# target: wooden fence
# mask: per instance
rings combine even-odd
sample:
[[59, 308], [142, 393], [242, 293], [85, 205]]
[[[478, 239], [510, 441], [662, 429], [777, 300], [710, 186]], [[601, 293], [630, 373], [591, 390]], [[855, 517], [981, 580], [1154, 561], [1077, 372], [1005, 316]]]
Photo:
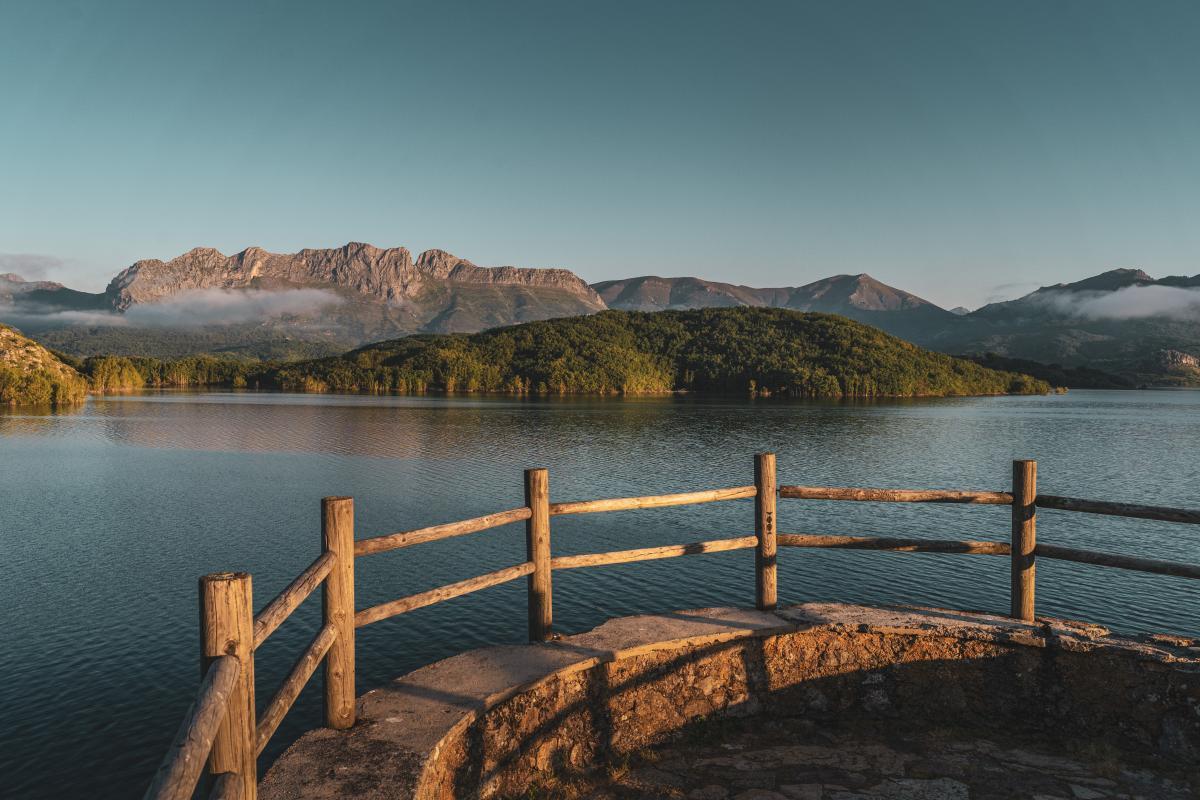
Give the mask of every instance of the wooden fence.
[[[552, 638], [552, 571], [581, 568], [742, 549], [755, 548], [756, 608], [772, 610], [777, 602], [776, 547], [829, 548], [1011, 556], [1011, 617], [1025, 621], [1034, 621], [1036, 558], [1043, 557], [1194, 579], [1200, 578], [1200, 566], [1039, 544], [1036, 535], [1036, 509], [1042, 508], [1186, 523], [1200, 523], [1200, 511], [1099, 501], [1038, 494], [1036, 461], [1015, 461], [1010, 491], [918, 490], [777, 486], [774, 453], [756, 455], [753, 485], [676, 494], [551, 503], [546, 469], [532, 469], [525, 472], [525, 506], [480, 517], [355, 541], [352, 498], [332, 497], [322, 500], [322, 554], [256, 616], [252, 610], [251, 576], [244, 573], [218, 573], [200, 578], [202, 682], [196, 699], [145, 796], [146, 800], [183, 800], [194, 795], [206, 762], [213, 778], [210, 798], [255, 800], [257, 784], [257, 758], [315, 670], [325, 662], [325, 725], [342, 730], [355, 723], [355, 628], [523, 577], [528, 579], [529, 639], [535, 643]], [[1012, 507], [1011, 538], [1006, 542], [776, 533], [776, 507], [778, 499], [1007, 505]], [[354, 560], [360, 557], [482, 531], [521, 521], [526, 525], [526, 559], [515, 565], [357, 611], [354, 599]], [[556, 516], [695, 504], [753, 498], [755, 535], [600, 553], [553, 557], [550, 545], [550, 518]], [[259, 718], [255, 716], [254, 652], [318, 586], [322, 588], [323, 625]]]

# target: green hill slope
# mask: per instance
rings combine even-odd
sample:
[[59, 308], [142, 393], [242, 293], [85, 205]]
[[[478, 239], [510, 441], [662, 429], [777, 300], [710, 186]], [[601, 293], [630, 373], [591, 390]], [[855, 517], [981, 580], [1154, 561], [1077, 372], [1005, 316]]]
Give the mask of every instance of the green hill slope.
[[87, 395], [88, 383], [76, 370], [64, 363], [44, 347], [22, 335], [16, 329], [0, 324], [0, 406], [13, 405], [38, 405], [65, 406], [82, 402]]
[[342, 356], [281, 366], [270, 376], [281, 388], [298, 391], [494, 392], [566, 394], [657, 393], [676, 391], [752, 393], [798, 397], [890, 397], [1046, 393], [1050, 385], [1024, 375], [991, 370], [971, 362], [928, 351], [875, 329], [839, 316], [762, 308], [712, 308], [651, 313], [611, 311], [594, 315], [528, 323], [469, 335], [417, 336], [374, 344]]

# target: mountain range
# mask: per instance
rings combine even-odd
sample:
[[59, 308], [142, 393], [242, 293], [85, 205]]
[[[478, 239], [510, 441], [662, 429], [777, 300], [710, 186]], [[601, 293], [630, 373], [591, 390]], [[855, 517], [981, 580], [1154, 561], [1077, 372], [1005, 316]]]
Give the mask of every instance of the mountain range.
[[16, 325], [48, 345], [75, 355], [106, 353], [176, 357], [198, 352], [280, 359], [328, 355], [367, 343], [417, 333], [466, 333], [528, 321], [591, 314], [605, 309], [651, 311], [744, 306], [839, 314], [940, 352], [1025, 360], [1111, 372], [1129, 382], [1160, 385], [1200, 385], [1200, 276], [1155, 279], [1138, 269], [1115, 269], [1078, 282], [1047, 286], [1013, 300], [993, 303], [975, 310], [947, 309], [866, 275], [838, 275], [795, 287], [758, 288], [687, 277], [645, 276], [588, 284], [569, 270], [479, 266], [441, 250], [427, 250], [414, 259], [409, 250], [350, 243], [342, 247], [277, 254], [253, 247], [229, 257], [211, 248], [197, 248], [169, 261], [141, 260], [116, 275], [103, 293], [80, 292], [55, 283], [0, 274], [0, 320]]
[[948, 324], [956, 315], [917, 296], [887, 285], [865, 274], [834, 276], [798, 287], [759, 288], [708, 281], [697, 278], [665, 278], [649, 276], [596, 283], [593, 287], [610, 308], [617, 310], [651, 311], [740, 306], [785, 308], [799, 311], [837, 314], [878, 327], [894, 335], [910, 339]]
[[277, 254], [253, 247], [229, 257], [212, 248], [197, 248], [169, 261], [141, 260], [116, 275], [103, 293], [78, 292], [56, 283], [26, 282], [14, 274], [0, 276], [0, 316], [52, 346], [80, 356], [107, 353], [177, 357], [200, 351], [277, 358], [297, 357], [341, 352], [353, 346], [406, 334], [470, 332], [527, 321], [593, 313], [607, 308], [595, 291], [568, 269], [484, 268], [441, 250], [427, 250], [414, 259], [407, 248], [380, 249], [360, 242], [333, 249], [308, 249], [292, 254]]

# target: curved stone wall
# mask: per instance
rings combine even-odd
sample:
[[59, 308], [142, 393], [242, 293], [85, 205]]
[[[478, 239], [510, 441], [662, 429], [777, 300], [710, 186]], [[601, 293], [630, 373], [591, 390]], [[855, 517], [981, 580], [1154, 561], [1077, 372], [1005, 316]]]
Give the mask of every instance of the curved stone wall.
[[801, 717], [815, 721], [860, 718], [866, 725], [917, 724], [1009, 736], [1053, 734], [1074, 746], [1107, 746], [1146, 763], [1188, 767], [1200, 758], [1200, 642], [1169, 636], [1123, 638], [1099, 627], [1049, 620], [1026, 624], [999, 617], [931, 609], [885, 609], [835, 604], [806, 604], [768, 613], [737, 609], [710, 609], [612, 620], [593, 631], [547, 644], [480, 649], [425, 667], [361, 698], [360, 724], [345, 732], [322, 730], [308, 733], [282, 756], [261, 783], [263, 798], [386, 797], [432, 799], [518, 795], [549, 776], [583, 773], [675, 736], [701, 721], [722, 717]]

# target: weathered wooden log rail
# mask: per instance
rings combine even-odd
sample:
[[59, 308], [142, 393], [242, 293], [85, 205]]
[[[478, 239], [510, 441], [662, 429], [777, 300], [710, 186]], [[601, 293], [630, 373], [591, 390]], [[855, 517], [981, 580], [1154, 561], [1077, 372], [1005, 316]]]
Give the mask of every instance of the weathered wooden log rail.
[[[1010, 556], [1010, 616], [1027, 622], [1035, 619], [1036, 560], [1040, 557], [1200, 580], [1200, 565], [1189, 564], [1040, 544], [1036, 536], [1036, 510], [1042, 508], [1185, 523], [1200, 523], [1200, 511], [1037, 494], [1035, 461], [1015, 461], [1010, 492], [777, 486], [775, 455], [756, 455], [753, 485], [675, 494], [550, 503], [547, 470], [526, 470], [524, 506], [475, 518], [359, 540], [354, 539], [353, 499], [333, 496], [322, 501], [322, 551], [319, 557], [256, 616], [252, 614], [251, 577], [244, 573], [218, 573], [200, 578], [202, 680], [198, 696], [145, 796], [146, 800], [182, 800], [194, 796], [206, 760], [213, 779], [209, 797], [231, 800], [254, 800], [257, 792], [257, 758], [319, 665], [325, 664], [324, 724], [332, 729], [348, 729], [355, 721], [355, 628], [524, 577], [528, 580], [529, 639], [536, 642], [552, 639], [552, 571], [591, 567], [754, 548], [757, 609], [775, 609], [777, 547], [822, 548]], [[776, 498], [837, 501], [1011, 505], [1011, 534], [1008, 542], [777, 533]], [[354, 562], [356, 558], [488, 530], [523, 520], [527, 528], [525, 562], [356, 611], [354, 596]], [[754, 535], [628, 550], [553, 557], [550, 546], [550, 519], [555, 516], [665, 507], [754, 498]], [[258, 720], [255, 711], [254, 652], [319, 586], [322, 590], [323, 625]]]

